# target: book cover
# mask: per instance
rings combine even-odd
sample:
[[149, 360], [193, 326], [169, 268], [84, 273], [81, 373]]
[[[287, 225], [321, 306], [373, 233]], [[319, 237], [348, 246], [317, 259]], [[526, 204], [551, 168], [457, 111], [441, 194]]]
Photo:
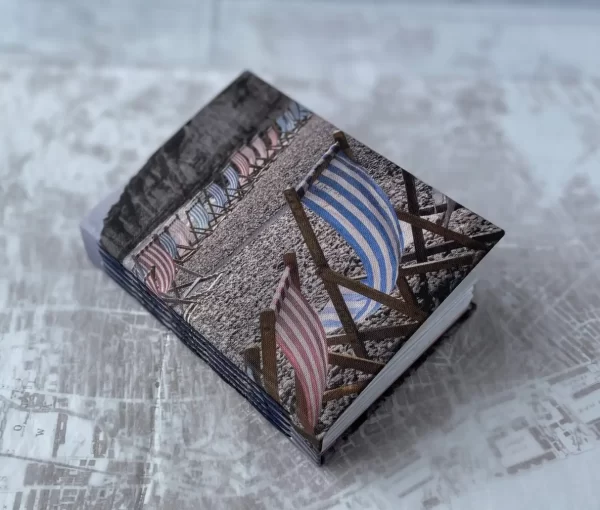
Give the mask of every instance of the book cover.
[[457, 304], [471, 301], [466, 285], [476, 266], [504, 235], [502, 230], [425, 183], [249, 72], [245, 72], [175, 133], [132, 178], [123, 191], [104, 204], [108, 210], [98, 231], [82, 226], [87, 244], [98, 242], [103, 268], [276, 426], [318, 461], [330, 443], [322, 440], [364, 391], [378, 383], [384, 392], [382, 374], [391, 367], [391, 361], [418, 355], [434, 340], [463, 313]]

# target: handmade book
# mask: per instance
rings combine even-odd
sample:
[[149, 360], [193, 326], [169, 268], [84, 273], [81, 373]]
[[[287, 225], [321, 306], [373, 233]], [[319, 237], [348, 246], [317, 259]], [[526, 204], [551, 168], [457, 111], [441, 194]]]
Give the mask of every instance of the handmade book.
[[419, 359], [471, 306], [477, 265], [505, 234], [502, 230], [339, 129], [251, 73], [245, 72], [194, 116], [154, 153], [123, 189], [102, 200], [81, 223], [82, 238], [90, 258], [141, 303], [272, 423], [318, 463], [379, 397]]

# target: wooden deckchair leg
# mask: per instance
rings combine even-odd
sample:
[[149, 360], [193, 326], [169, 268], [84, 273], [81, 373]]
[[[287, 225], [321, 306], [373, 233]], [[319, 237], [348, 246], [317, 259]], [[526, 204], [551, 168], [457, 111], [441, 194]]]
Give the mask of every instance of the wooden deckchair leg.
[[[204, 276], [197, 272], [187, 268], [183, 266], [178, 262], [177, 265], [179, 270], [185, 273], [198, 278], [204, 278]], [[207, 279], [210, 277], [206, 277]]]
[[[451, 251], [462, 247], [463, 246], [454, 241], [448, 241], [427, 247], [427, 256], [430, 256]], [[471, 237], [474, 240], [483, 243], [497, 242], [503, 237], [504, 233], [503, 231], [498, 231], [494, 232], [481, 234], [476, 234]], [[417, 260], [414, 252], [410, 253], [404, 254], [401, 260], [403, 264], [407, 262]]]
[[[407, 198], [407, 206], [410, 213], [418, 215], [420, 209], [414, 176], [402, 168], [402, 172]], [[411, 225], [416, 258], [418, 262], [427, 262], [427, 257], [426, 246], [422, 229], [412, 224]], [[421, 283], [419, 293], [424, 302], [425, 308], [430, 308], [432, 303], [429, 293], [427, 275], [424, 274], [419, 276], [420, 282]], [[399, 285], [399, 290], [403, 290]]]
[[400, 294], [407, 303], [411, 304], [419, 309], [419, 304], [417, 299], [405, 276], [399, 274], [396, 283], [398, 289]]
[[181, 298], [179, 290], [175, 283], [175, 281], [172, 281], [171, 284], [171, 289], [173, 292], [177, 300]]
[[[438, 225], [419, 216], [408, 212], [396, 209], [396, 216], [402, 221], [411, 224], [411, 226], [421, 228], [432, 232], [447, 239], [454, 241], [464, 247], [475, 250], [487, 250], [486, 245], [464, 234], [445, 228], [441, 225]], [[417, 256], [417, 261], [421, 262], [425, 262], [425, 260], [420, 260]]]
[[[419, 207], [418, 198], [414, 176], [405, 170], [402, 169], [402, 174], [405, 186], [407, 198], [407, 206], [410, 213], [418, 215]], [[422, 230], [418, 225], [408, 222], [411, 226], [417, 260], [419, 262], [424, 262], [427, 260], [426, 247]]]
[[447, 208], [445, 212], [442, 224], [444, 228], [448, 228], [452, 213], [454, 212], [456, 206], [456, 202], [448, 197], [446, 197], [447, 201]]
[[308, 434], [314, 434], [314, 430], [311, 426], [308, 419], [308, 410], [306, 406], [306, 400], [304, 397], [304, 393], [302, 388], [297, 374], [296, 373], [295, 378], [296, 406], [296, 410], [298, 418], [304, 429]]
[[271, 309], [264, 309], [260, 315], [261, 345], [263, 367], [262, 369], [264, 386], [268, 393], [279, 403], [278, 382], [277, 375], [276, 352], [275, 323], [276, 320], [275, 311]]
[[260, 349], [258, 345], [254, 345], [249, 347], [243, 351], [243, 356], [245, 364], [251, 371], [252, 377], [255, 382], [260, 383], [261, 378], [260, 357]]
[[[448, 209], [448, 202], [438, 205], [428, 206], [420, 208], [418, 212], [418, 216], [428, 216], [439, 213], [445, 213]], [[454, 202], [454, 211], [461, 209], [463, 206]]]
[[323, 399], [324, 404], [329, 401], [334, 400], [350, 395], [354, 394], [359, 393], [371, 382], [371, 378], [370, 380], [361, 381], [357, 383], [346, 385], [328, 390], [324, 392]]
[[230, 207], [233, 205], [235, 199], [238, 198], [236, 192], [230, 193], [230, 188], [226, 187], [224, 189], [227, 199], [229, 208]]
[[[323, 271], [329, 269], [325, 256], [295, 189], [289, 188], [285, 190], [284, 194], [300, 230], [304, 240], [316, 266], [318, 274], [321, 275]], [[347, 335], [354, 350], [357, 355], [365, 358], [368, 357], [365, 347], [360, 338], [358, 329], [350, 313], [337, 284], [322, 278], [326, 290], [337, 313], [344, 330]]]
[[211, 217], [211, 221], [214, 221], [215, 225], [216, 224], [218, 216], [214, 209], [209, 197], [205, 194], [206, 202], [210, 210], [212, 218]]
[[327, 282], [339, 285], [376, 301], [400, 312], [418, 321], [424, 321], [428, 317], [427, 313], [411, 304], [370, 287], [360, 282], [339, 274], [329, 268], [326, 268], [321, 271], [321, 277]]
[[333, 134], [333, 138], [339, 144], [340, 148], [349, 158], [354, 160], [354, 156], [346, 137], [344, 133], [340, 130], [336, 130]]
[[150, 277], [152, 280], [154, 286], [156, 286], [156, 267], [157, 266], [153, 265], [150, 270], [146, 278]]
[[[361, 335], [363, 339], [376, 341], [391, 338], [397, 338], [411, 335], [420, 327], [421, 323], [415, 322], [416, 323], [393, 325], [395, 326], [387, 326], [371, 328], [361, 331]], [[340, 334], [327, 337], [327, 344], [328, 346], [349, 344], [349, 340], [345, 334]]]
[[196, 231], [193, 227], [193, 224], [190, 217], [189, 212], [190, 211], [186, 211], [185, 213], [189, 224], [191, 226], [190, 230], [191, 230], [193, 234], [195, 239], [195, 243], [198, 243], [199, 241], [198, 235]]
[[329, 364], [339, 366], [343, 368], [349, 368], [372, 374], [375, 374], [384, 368], [385, 364], [371, 360], [354, 356], [350, 356], [345, 354], [328, 352], [328, 360]]
[[411, 275], [428, 273], [450, 268], [473, 264], [474, 260], [473, 255], [469, 254], [467, 255], [461, 255], [444, 259], [422, 263], [419, 263], [412, 265], [399, 268], [400, 276], [405, 277]]

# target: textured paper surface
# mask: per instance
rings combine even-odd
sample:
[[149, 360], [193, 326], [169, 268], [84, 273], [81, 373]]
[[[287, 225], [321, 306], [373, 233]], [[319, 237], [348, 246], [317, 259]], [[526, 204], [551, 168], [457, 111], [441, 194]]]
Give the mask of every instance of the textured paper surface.
[[[0, 501], [10, 509], [21, 491], [22, 508], [33, 490], [38, 498], [62, 488], [61, 501], [97, 501], [100, 508], [134, 508], [139, 496], [145, 508], [339, 508], [343, 509], [452, 508], [469, 509], [596, 508], [599, 498], [596, 467], [600, 461], [592, 399], [597, 378], [600, 238], [600, 191], [597, 185], [600, 92], [597, 79], [551, 62], [542, 78], [523, 76], [535, 66], [523, 68], [520, 77], [480, 81], [467, 74], [440, 81], [433, 77], [396, 79], [392, 88], [383, 80], [344, 88], [352, 100], [330, 103], [333, 85], [274, 79], [289, 92], [391, 158], [422, 172], [424, 178], [505, 227], [510, 234], [502, 250], [485, 262], [487, 279], [478, 287], [478, 311], [449, 345], [444, 345], [378, 412], [325, 469], [318, 470], [174, 338], [165, 333], [145, 311], [88, 262], [77, 231], [80, 218], [101, 197], [120, 185], [172, 131], [234, 76], [62, 67], [47, 68], [15, 62], [0, 70], [2, 122], [0, 297], [2, 421], [0, 452]], [[540, 446], [518, 427], [524, 423], [562, 433], [555, 459], [509, 474], [509, 465], [538, 456]], [[113, 465], [87, 466], [95, 426], [121, 438]], [[59, 423], [58, 413], [42, 412], [55, 397], [67, 406], [67, 436], [54, 458], [50, 430]], [[24, 435], [12, 436], [25, 420], [21, 397], [27, 387], [45, 395], [29, 415]], [[550, 399], [566, 409], [580, 432], [569, 435]], [[587, 387], [591, 392], [580, 408], [573, 395]], [[59, 478], [65, 463], [84, 475]], [[118, 425], [125, 403], [125, 426]], [[494, 428], [507, 433], [502, 441]]]

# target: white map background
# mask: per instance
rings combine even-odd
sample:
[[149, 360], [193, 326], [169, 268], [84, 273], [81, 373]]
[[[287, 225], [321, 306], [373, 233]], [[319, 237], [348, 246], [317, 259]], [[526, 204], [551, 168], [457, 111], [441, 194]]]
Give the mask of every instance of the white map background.
[[[600, 159], [600, 70], [593, 49], [600, 47], [597, 12], [548, 11], [533, 28], [534, 13], [460, 11], [465, 17], [421, 16], [418, 10], [403, 10], [403, 22], [389, 21], [389, 12], [358, 20], [351, 8], [295, 16], [306, 37], [290, 36], [278, 45], [260, 36], [271, 26], [277, 38], [280, 11], [264, 7], [249, 26], [241, 24], [245, 6], [229, 0], [221, 8], [221, 19], [231, 19], [248, 42], [239, 54], [225, 36], [213, 47], [213, 71], [145, 66], [146, 52], [127, 48], [117, 36], [111, 43], [91, 32], [82, 47], [72, 51], [45, 25], [31, 26], [16, 2], [14, 22], [46, 38], [45, 50], [12, 39], [16, 30], [4, 30], [0, 55], [0, 508], [152, 508], [411, 509], [598, 508], [600, 452]], [[267, 79], [336, 124], [508, 231], [506, 239], [482, 264], [484, 275], [477, 289], [478, 310], [451, 341], [444, 343], [377, 411], [321, 469], [314, 466], [231, 389], [110, 280], [88, 264], [78, 235], [78, 220], [98, 199], [123, 184], [161, 142], [249, 62]], [[369, 42], [357, 31], [350, 49], [333, 43], [339, 33], [363, 26], [377, 27], [382, 42]], [[317, 23], [330, 12], [342, 17], [325, 35]], [[90, 21], [93, 11], [77, 14]], [[161, 54], [161, 38], [152, 51]]]

